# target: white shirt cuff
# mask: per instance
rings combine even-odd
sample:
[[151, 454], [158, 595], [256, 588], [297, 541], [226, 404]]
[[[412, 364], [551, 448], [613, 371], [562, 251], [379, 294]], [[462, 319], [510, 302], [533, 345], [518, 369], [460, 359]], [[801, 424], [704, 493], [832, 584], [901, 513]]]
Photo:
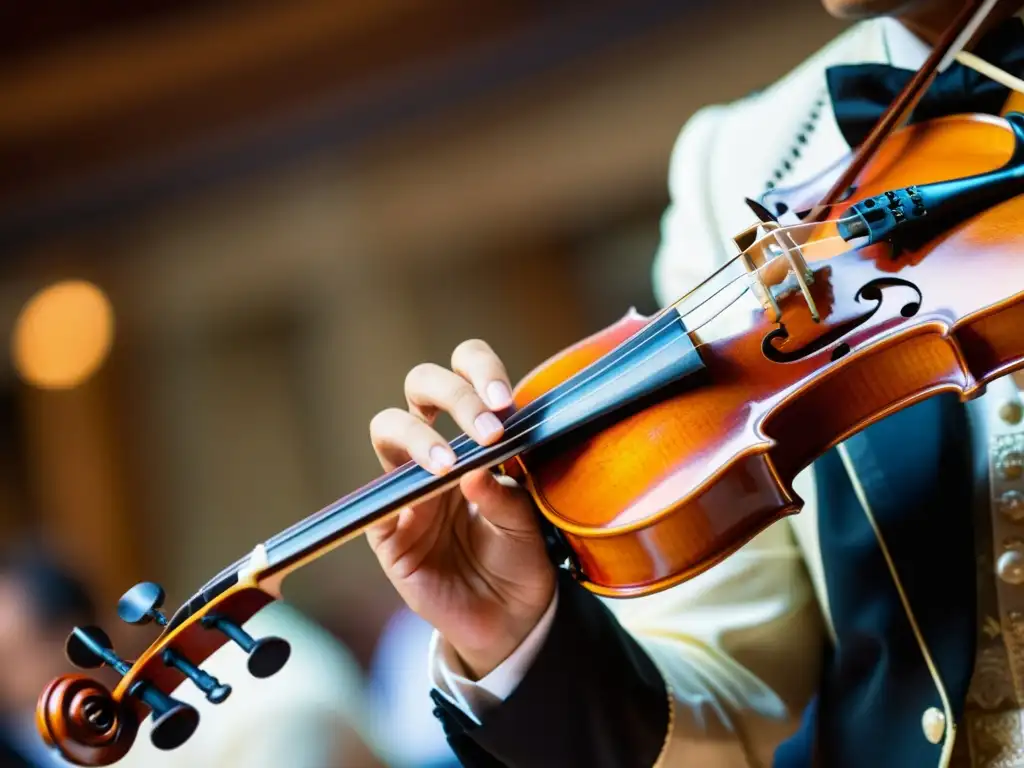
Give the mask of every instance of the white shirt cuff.
[[464, 665], [449, 643], [435, 630], [431, 637], [429, 653], [429, 668], [431, 681], [435, 688], [478, 725], [484, 713], [504, 701], [522, 681], [547, 637], [556, 612], [558, 593], [556, 589], [548, 608], [530, 633], [511, 655], [487, 675], [478, 681], [469, 679]]

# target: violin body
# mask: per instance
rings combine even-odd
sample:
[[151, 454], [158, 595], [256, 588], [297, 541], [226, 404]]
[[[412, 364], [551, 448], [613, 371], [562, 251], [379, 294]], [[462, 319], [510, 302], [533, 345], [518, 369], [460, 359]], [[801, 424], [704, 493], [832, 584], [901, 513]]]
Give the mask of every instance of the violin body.
[[[568, 544], [579, 580], [590, 590], [608, 597], [630, 597], [662, 590], [696, 575], [729, 555], [773, 522], [799, 511], [804, 502], [793, 493], [793, 478], [829, 448], [890, 413], [941, 392], [955, 392], [965, 401], [983, 393], [985, 382], [1024, 365], [1024, 197], [1018, 195], [984, 211], [915, 249], [897, 253], [885, 242], [815, 261], [812, 247], [804, 248], [813, 279], [808, 286], [820, 317], [815, 323], [801, 290], [785, 290], [776, 295], [782, 318], [777, 323], [760, 307], [736, 300], [693, 332], [706, 373], [704, 382], [642, 409], [583, 438], [572, 436], [518, 457], [519, 469], [540, 510]], [[958, 116], [908, 128], [893, 134], [856, 180], [856, 191], [829, 216], [834, 221], [846, 206], [894, 189], [985, 173], [1004, 166], [1018, 148], [1018, 139], [1004, 120], [983, 116]], [[616, 324], [566, 350], [531, 372], [515, 389], [516, 405], [523, 406], [607, 354], [649, 321], [632, 312]]]

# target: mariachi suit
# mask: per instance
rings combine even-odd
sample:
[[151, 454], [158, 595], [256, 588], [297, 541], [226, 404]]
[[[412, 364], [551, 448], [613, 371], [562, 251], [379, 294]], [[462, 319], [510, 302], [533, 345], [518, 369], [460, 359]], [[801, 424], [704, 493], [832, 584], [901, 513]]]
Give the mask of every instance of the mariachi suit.
[[[435, 709], [459, 758], [469, 767], [724, 768], [749, 765], [899, 768], [951, 765], [1024, 766], [1021, 707], [1024, 691], [1016, 687], [1015, 582], [1024, 582], [1024, 568], [1001, 546], [1016, 524], [996, 510], [1015, 481], [992, 480], [991, 447], [1024, 438], [1017, 391], [1009, 378], [993, 383], [986, 395], [966, 407], [951, 395], [936, 396], [884, 419], [831, 450], [798, 477], [793, 487], [806, 504], [801, 514], [771, 526], [729, 559], [694, 579], [657, 595], [621, 601], [600, 600], [560, 574], [558, 593], [538, 628], [504, 664], [482, 681], [469, 681], [444, 639], [436, 636], [431, 652]], [[665, 303], [681, 294], [735, 253], [730, 237], [751, 223], [742, 198], [815, 177], [851, 148], [830, 103], [826, 69], [839, 65], [878, 62], [916, 70], [927, 51], [899, 25], [887, 19], [858, 24], [776, 84], [737, 103], [704, 109], [687, 122], [674, 151], [669, 175], [673, 202], [663, 221], [663, 241], [655, 265], [655, 287]]]

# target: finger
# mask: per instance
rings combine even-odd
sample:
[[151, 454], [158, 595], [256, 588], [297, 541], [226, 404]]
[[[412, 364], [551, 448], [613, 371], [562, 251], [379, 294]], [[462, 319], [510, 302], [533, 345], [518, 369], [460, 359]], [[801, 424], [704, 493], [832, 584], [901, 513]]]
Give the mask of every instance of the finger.
[[455, 454], [443, 437], [431, 427], [409, 412], [394, 407], [378, 413], [371, 421], [370, 430], [372, 444], [379, 459], [386, 470], [390, 470], [411, 459], [427, 470], [440, 475], [451, 469], [456, 460]]
[[521, 536], [537, 534], [537, 525], [533, 504], [528, 493], [509, 478], [497, 478], [487, 470], [476, 470], [465, 475], [460, 482], [463, 494], [468, 502], [476, 507], [479, 514], [497, 528], [512, 535]]
[[510, 381], [504, 365], [492, 348], [484, 341], [477, 339], [465, 341], [458, 345], [453, 352], [451, 362], [453, 370], [471, 382], [491, 410], [499, 411], [509, 407], [513, 404]]
[[383, 565], [384, 561], [382, 548], [385, 542], [396, 532], [398, 525], [398, 515], [393, 515], [370, 525], [365, 529], [364, 534], [370, 547], [378, 557]]
[[416, 570], [430, 552], [434, 550], [443, 531], [449, 524], [455, 507], [443, 504], [438, 507], [425, 508], [421, 506], [404, 508], [397, 514], [368, 528], [366, 534], [371, 548], [390, 577], [405, 578]]
[[410, 539], [414, 541], [421, 538], [435, 520], [439, 519], [439, 513], [435, 510], [419, 510], [411, 507], [407, 507], [367, 527], [365, 532], [369, 544], [384, 564], [390, 565], [396, 545], [401, 545], [400, 540]]
[[439, 409], [449, 413], [461, 429], [481, 444], [489, 444], [498, 439], [503, 431], [501, 422], [491, 411], [469, 381], [461, 376], [436, 364], [421, 364], [412, 369], [406, 378], [405, 390], [410, 409], [430, 412]]

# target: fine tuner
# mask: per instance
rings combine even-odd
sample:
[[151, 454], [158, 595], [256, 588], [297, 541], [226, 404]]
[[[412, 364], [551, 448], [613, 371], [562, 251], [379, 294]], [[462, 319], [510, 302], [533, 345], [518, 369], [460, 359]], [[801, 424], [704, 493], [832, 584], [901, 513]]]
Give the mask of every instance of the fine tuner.
[[[91, 734], [92, 746], [110, 737], [126, 746], [107, 754], [107, 758], [120, 759], [132, 742], [141, 714], [133, 703], [144, 705], [153, 715], [151, 742], [158, 749], [171, 750], [181, 746], [196, 730], [200, 717], [195, 708], [168, 695], [153, 681], [142, 678], [133, 679], [118, 702], [102, 685], [80, 675], [69, 675], [54, 681], [43, 691], [37, 716], [38, 725], [48, 742], [60, 744], [70, 735]], [[228, 616], [208, 612], [197, 624], [209, 634], [206, 645], [214, 648], [228, 641], [235, 643], [247, 656], [247, 668], [255, 678], [267, 678], [278, 672], [290, 658], [290, 645], [279, 637], [254, 638]], [[65, 649], [68, 660], [77, 668], [92, 669], [107, 666], [124, 679], [133, 666], [114, 653], [109, 636], [99, 626], [74, 627], [67, 639]], [[164, 589], [152, 582], [142, 582], [129, 589], [119, 600], [117, 613], [124, 622], [138, 625], [152, 623], [165, 628], [169, 621], [160, 610], [165, 598]], [[186, 652], [169, 644], [162, 649], [159, 658], [164, 671], [177, 673], [195, 685], [212, 704], [221, 704], [229, 698], [233, 689], [191, 662]], [[82, 765], [98, 764], [81, 750], [74, 750], [67, 756]], [[64, 710], [63, 718], [55, 715]]]

